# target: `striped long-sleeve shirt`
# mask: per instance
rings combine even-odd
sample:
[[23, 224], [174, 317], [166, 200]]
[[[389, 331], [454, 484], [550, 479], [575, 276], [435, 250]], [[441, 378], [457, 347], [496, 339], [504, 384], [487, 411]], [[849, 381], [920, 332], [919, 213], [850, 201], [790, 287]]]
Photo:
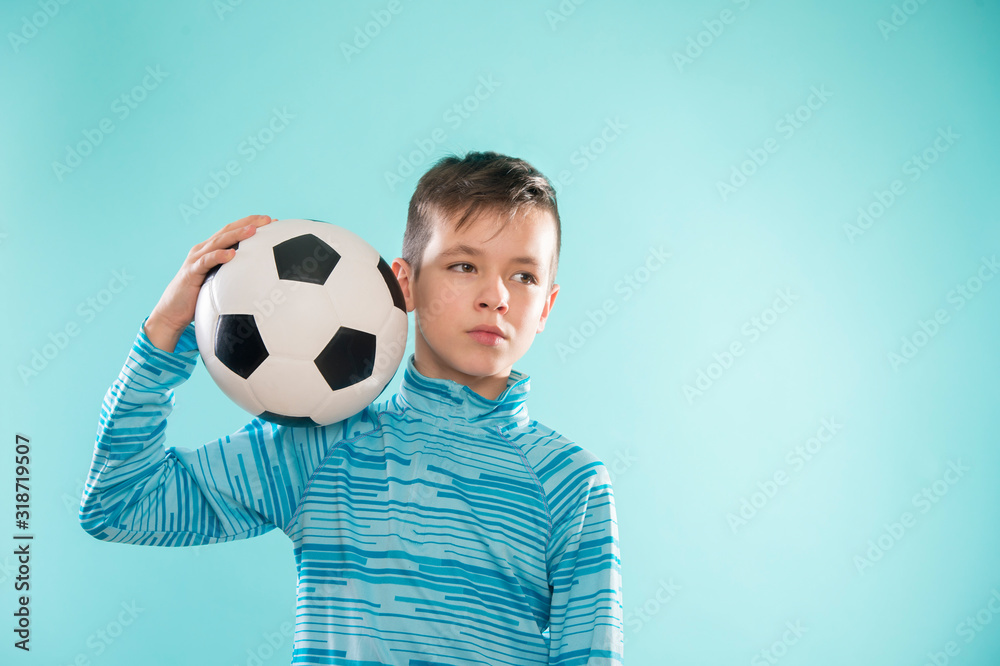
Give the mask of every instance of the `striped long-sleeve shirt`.
[[313, 428], [285, 427], [255, 418], [237, 432], [194, 449], [165, 446], [165, 425], [174, 404], [173, 389], [189, 378], [198, 360], [193, 324], [170, 354], [154, 347], [141, 326], [125, 365], [104, 398], [93, 459], [80, 510], [80, 523], [88, 533], [102, 540], [157, 546], [201, 545], [252, 537], [279, 527], [292, 542], [298, 581], [292, 664], [385, 665], [602, 665], [622, 663], [623, 639], [620, 566], [615, 508], [608, 470], [594, 455], [527, 416], [528, 376], [514, 370], [499, 398], [491, 400], [454, 381], [422, 376], [408, 357], [399, 393], [333, 425]]

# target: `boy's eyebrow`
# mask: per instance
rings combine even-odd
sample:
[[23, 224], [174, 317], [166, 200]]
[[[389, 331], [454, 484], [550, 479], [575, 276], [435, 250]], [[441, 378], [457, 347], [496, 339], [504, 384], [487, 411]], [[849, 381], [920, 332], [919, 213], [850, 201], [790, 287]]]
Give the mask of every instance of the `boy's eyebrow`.
[[[464, 244], [457, 244], [442, 252], [440, 256], [444, 258], [467, 255], [470, 256], [482, 256], [484, 253], [478, 248]], [[514, 257], [511, 262], [530, 265], [537, 268], [540, 264], [534, 257], [528, 256]]]

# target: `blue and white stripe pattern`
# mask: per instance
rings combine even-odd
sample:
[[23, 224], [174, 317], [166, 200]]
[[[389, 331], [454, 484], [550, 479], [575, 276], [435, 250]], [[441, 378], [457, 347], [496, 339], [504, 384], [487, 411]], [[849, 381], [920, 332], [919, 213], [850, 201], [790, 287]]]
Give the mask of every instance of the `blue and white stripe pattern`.
[[527, 416], [528, 376], [512, 370], [506, 389], [494, 402], [453, 381], [424, 377], [408, 357], [399, 393], [334, 425], [316, 428], [286, 427], [255, 419], [235, 433], [191, 450], [165, 446], [165, 422], [174, 405], [173, 389], [189, 378], [198, 360], [193, 324], [171, 354], [155, 348], [141, 328], [124, 367], [104, 399], [92, 465], [79, 514], [85, 531], [102, 540], [157, 546], [200, 545], [252, 537], [278, 527], [291, 539], [298, 575], [297, 604], [292, 664], [360, 666], [539, 665], [564, 666], [622, 664], [623, 639], [620, 566], [615, 508], [608, 470], [595, 456]]

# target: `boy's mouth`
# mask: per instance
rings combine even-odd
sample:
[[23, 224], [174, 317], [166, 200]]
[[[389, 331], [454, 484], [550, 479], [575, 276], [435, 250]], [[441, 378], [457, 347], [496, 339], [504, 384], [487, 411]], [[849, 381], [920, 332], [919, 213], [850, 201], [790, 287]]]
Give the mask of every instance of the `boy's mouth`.
[[491, 333], [483, 331], [470, 331], [469, 333], [475, 340], [481, 344], [489, 346], [497, 346], [503, 339], [501, 336]]
[[468, 332], [472, 338], [481, 344], [489, 346], [497, 346], [505, 337], [499, 328], [491, 326], [480, 326]]

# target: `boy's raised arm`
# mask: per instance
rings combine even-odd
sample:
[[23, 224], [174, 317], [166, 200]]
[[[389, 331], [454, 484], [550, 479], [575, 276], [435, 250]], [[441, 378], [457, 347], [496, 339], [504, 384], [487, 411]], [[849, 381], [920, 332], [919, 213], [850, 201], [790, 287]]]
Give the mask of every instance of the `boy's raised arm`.
[[207, 274], [215, 266], [229, 261], [236, 255], [231, 246], [252, 236], [257, 228], [273, 221], [269, 216], [254, 215], [243, 218], [224, 227], [210, 238], [192, 248], [177, 274], [169, 284], [144, 325], [144, 332], [152, 344], [162, 351], [172, 352], [180, 337], [193, 320], [198, 296]]
[[197, 545], [251, 537], [288, 524], [308, 478], [336, 433], [329, 428], [320, 433], [298, 433], [256, 419], [237, 432], [193, 450], [165, 447], [166, 420], [174, 405], [173, 389], [189, 378], [197, 362], [197, 345], [192, 322], [198, 293], [207, 271], [234, 256], [228, 247], [253, 234], [256, 228], [271, 221], [267, 216], [255, 216], [235, 222], [193, 248], [151, 315], [142, 324], [125, 364], [103, 402], [92, 463], [82, 499], [79, 518], [85, 531], [102, 540], [151, 545], [174, 546]]
[[621, 592], [621, 568], [615, 507], [609, 473], [603, 463], [594, 459], [589, 464], [579, 467], [562, 480], [551, 507], [553, 522], [548, 566], [551, 595], [549, 630], [549, 666], [576, 665], [607, 666], [623, 664], [623, 614]]

